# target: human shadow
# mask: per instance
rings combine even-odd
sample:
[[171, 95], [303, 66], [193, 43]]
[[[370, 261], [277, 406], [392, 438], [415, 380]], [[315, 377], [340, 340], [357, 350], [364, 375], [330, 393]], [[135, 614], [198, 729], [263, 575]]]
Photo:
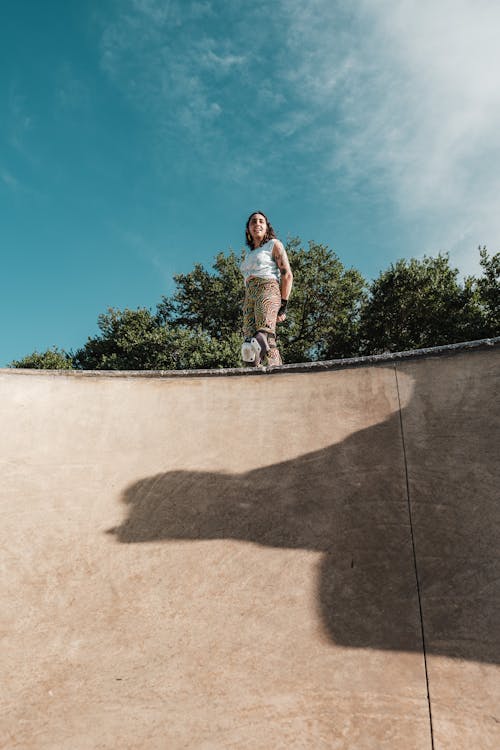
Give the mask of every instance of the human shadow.
[[[123, 496], [128, 515], [121, 525], [108, 531], [121, 543], [142, 543], [163, 540], [194, 540], [233, 539], [278, 548], [312, 550], [322, 553], [317, 588], [317, 603], [324, 630], [333, 642], [349, 647], [417, 651], [422, 650], [422, 635], [413, 543], [430, 528], [439, 548], [425, 552], [416, 565], [423, 588], [423, 612], [429, 623], [427, 649], [448, 656], [494, 662], [500, 659], [495, 625], [499, 603], [487, 593], [481, 600], [481, 636], [475, 637], [474, 613], [479, 603], [468, 599], [454, 608], [453, 617], [443, 605], [433, 606], [436, 590], [429, 586], [429, 596], [426, 601], [425, 579], [431, 569], [427, 562], [455, 545], [457, 524], [467, 523], [472, 495], [476, 509], [484, 503], [491, 519], [491, 488], [483, 492], [479, 482], [482, 444], [468, 438], [470, 462], [476, 465], [474, 486], [450, 503], [448, 515], [436, 504], [419, 505], [418, 492], [414, 491], [411, 528], [400, 416], [399, 411], [381, 423], [355, 433], [336, 444], [293, 459], [240, 474], [175, 470], [145, 478], [128, 487]], [[484, 560], [464, 533], [459, 556], [452, 552], [454, 573], [446, 582], [447, 595], [454, 594], [459, 603], [464, 576], [484, 565]], [[452, 440], [464, 441], [464, 435], [455, 434], [446, 445], [453, 452]], [[491, 638], [483, 636], [490, 626]], [[439, 463], [439, 455], [434, 455], [432, 461]]]

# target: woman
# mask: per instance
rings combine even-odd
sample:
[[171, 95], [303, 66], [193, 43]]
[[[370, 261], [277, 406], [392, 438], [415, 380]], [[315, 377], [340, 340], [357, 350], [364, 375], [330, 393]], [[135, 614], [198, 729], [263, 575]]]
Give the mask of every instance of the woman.
[[276, 342], [276, 323], [285, 321], [287, 302], [292, 288], [293, 278], [286, 251], [266, 216], [262, 212], [258, 211], [251, 214], [246, 223], [246, 243], [250, 250], [239, 267], [245, 279], [245, 297], [243, 309], [243, 332], [245, 339], [242, 349], [242, 359], [247, 366], [257, 366], [266, 360], [268, 365], [281, 365], [282, 361]]

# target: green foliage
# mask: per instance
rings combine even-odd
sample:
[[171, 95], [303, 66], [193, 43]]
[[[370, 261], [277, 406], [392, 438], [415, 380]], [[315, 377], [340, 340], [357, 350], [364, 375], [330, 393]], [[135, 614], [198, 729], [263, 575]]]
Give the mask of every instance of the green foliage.
[[217, 339], [227, 337], [241, 328], [241, 315], [244, 292], [239, 264], [241, 259], [232, 251], [227, 255], [219, 252], [212, 267], [215, 272], [211, 273], [198, 263], [190, 273], [174, 275], [174, 279], [177, 289], [171, 299], [164, 297], [158, 306], [158, 313], [166, 323], [200, 330]]
[[287, 310], [287, 321], [277, 328], [284, 361], [295, 362], [350, 356], [356, 353], [358, 345], [359, 309], [364, 300], [366, 282], [358, 271], [344, 267], [337, 255], [326, 246], [310, 242], [307, 250], [300, 247], [300, 239], [296, 238], [289, 241], [286, 247], [294, 277], [293, 290]]
[[[298, 239], [291, 239], [286, 246], [295, 280], [285, 323], [278, 326], [279, 343], [285, 362], [298, 362], [419, 348], [500, 335], [500, 252], [490, 257], [485, 248], [479, 248], [483, 276], [459, 281], [457, 269], [450, 268], [448, 255], [396, 261], [368, 286], [356, 269], [346, 269], [335, 253], [326, 246], [311, 242], [305, 250]], [[99, 333], [73, 355], [54, 348], [42, 353], [35, 352], [9, 366], [52, 369], [141, 370], [165, 370], [231, 367], [240, 365], [240, 354], [244, 285], [239, 269], [240, 258], [232, 251], [227, 255], [218, 253], [210, 271], [197, 263], [190, 273], [174, 276], [176, 288], [172, 297], [163, 297], [155, 312], [145, 308], [118, 310], [111, 308], [98, 318]]]
[[72, 356], [63, 350], [61, 350], [54, 346], [41, 353], [36, 351], [19, 360], [15, 360], [10, 363], [9, 367], [13, 368], [32, 369], [46, 369], [51, 370], [60, 369], [64, 369], [68, 370], [73, 368], [73, 361]]
[[146, 309], [131, 310], [127, 309], [121, 311], [110, 308], [106, 314], [102, 314], [97, 318], [100, 335], [88, 339], [84, 347], [75, 353], [75, 364], [82, 369], [109, 370], [138, 370], [161, 369], [167, 340], [165, 331], [157, 324], [153, 315]]
[[[286, 246], [294, 275], [294, 287], [287, 313], [287, 322], [278, 327], [279, 342], [285, 361], [304, 361], [332, 356], [347, 356], [356, 350], [358, 309], [363, 298], [364, 280], [356, 270], [346, 270], [336, 255], [325, 246], [310, 242], [307, 250], [301, 248], [299, 239], [291, 239]], [[227, 256], [222, 253], [217, 254], [212, 273], [198, 263], [189, 274], [175, 276], [176, 290], [172, 298], [163, 298], [158, 308], [158, 314], [166, 325], [204, 332], [211, 343], [209, 360], [205, 359], [205, 367], [214, 366], [208, 362], [219, 362], [224, 366], [240, 366], [240, 352], [244, 288], [239, 267], [241, 258], [231, 251]]]
[[361, 311], [360, 329], [361, 337], [361, 352], [368, 353], [393, 352], [442, 345], [477, 338], [481, 332], [481, 315], [475, 279], [468, 279], [462, 286], [458, 281], [458, 270], [450, 267], [448, 255], [439, 254], [436, 258], [425, 257], [421, 260], [400, 260], [383, 273], [371, 284], [369, 296]]
[[75, 353], [75, 364], [82, 369], [109, 370], [161, 370], [211, 368], [230, 366], [239, 347], [239, 338], [235, 332], [222, 341], [216, 340], [200, 329], [191, 329], [186, 327], [166, 324], [162, 316], [144, 308], [133, 310], [126, 309], [122, 311], [110, 308], [107, 313], [99, 316], [98, 321], [100, 332], [98, 336], [88, 339], [84, 347]]
[[483, 269], [483, 275], [477, 282], [477, 289], [483, 315], [483, 336], [486, 337], [500, 336], [500, 252], [490, 257], [485, 246], [479, 247], [480, 257], [480, 262]]

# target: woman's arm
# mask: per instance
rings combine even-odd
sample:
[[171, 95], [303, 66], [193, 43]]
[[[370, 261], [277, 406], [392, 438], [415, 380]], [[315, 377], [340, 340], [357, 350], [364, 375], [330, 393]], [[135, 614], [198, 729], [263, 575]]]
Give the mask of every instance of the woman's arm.
[[[281, 241], [276, 240], [273, 247], [273, 257], [280, 271], [281, 277], [280, 287], [282, 300], [288, 300], [292, 288], [293, 280], [293, 276], [286, 251]], [[286, 318], [286, 314], [284, 312], [280, 315], [278, 315], [277, 322], [281, 322]]]

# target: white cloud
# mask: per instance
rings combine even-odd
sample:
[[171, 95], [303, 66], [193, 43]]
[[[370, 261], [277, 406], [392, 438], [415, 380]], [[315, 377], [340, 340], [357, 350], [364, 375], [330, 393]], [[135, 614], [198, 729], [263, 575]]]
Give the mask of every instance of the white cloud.
[[17, 178], [13, 175], [5, 168], [0, 168], [0, 177], [3, 183], [11, 190], [16, 191], [19, 187], [19, 182]]
[[162, 26], [167, 22], [178, 24], [180, 21], [180, 16], [178, 3], [171, 0], [140, 0], [132, 0], [131, 5], [131, 9], [146, 17], [157, 27]]
[[500, 63], [500, 50], [495, 37], [500, 24], [500, 5], [490, 0], [363, 0], [349, 5], [339, 0], [283, 0], [274, 4], [235, 2], [222, 11], [215, 3], [151, 0], [130, 0], [102, 31], [102, 67], [125, 95], [147, 114], [165, 142], [175, 130], [177, 138], [186, 138], [207, 163], [217, 154], [217, 170], [242, 179], [255, 171], [245, 155], [257, 140], [272, 173], [278, 174], [280, 165], [293, 163], [296, 175], [320, 193], [334, 182], [337, 189], [360, 192], [397, 210], [403, 226], [414, 226], [414, 253], [450, 250], [456, 263], [467, 270], [477, 265], [476, 245], [486, 243], [493, 251], [500, 235], [500, 216], [496, 204], [500, 186], [500, 88], [496, 81]]
[[245, 60], [245, 56], [230, 54], [222, 55], [218, 55], [209, 49], [203, 54], [202, 59], [203, 63], [209, 67], [218, 68], [222, 70], [228, 70], [236, 66], [242, 65]]
[[101, 42], [101, 66], [129, 99], [145, 112], [154, 115], [161, 130], [169, 130], [167, 123], [179, 125], [195, 140], [203, 131], [207, 137], [211, 130], [205, 130], [222, 112], [223, 108], [217, 98], [217, 90], [204, 80], [205, 70], [226, 72], [243, 63], [244, 57], [232, 53], [230, 46], [215, 53], [217, 46], [214, 40], [204, 36], [201, 40], [195, 36], [192, 40], [189, 34], [189, 23], [198, 23], [201, 17], [212, 11], [209, 3], [188, 3], [182, 5], [178, 2], [161, 3], [156, 0], [133, 0], [132, 5], [104, 27]]
[[70, 64], [66, 62], [60, 66], [58, 73], [58, 84], [55, 93], [55, 99], [58, 106], [65, 111], [74, 111], [80, 113], [89, 109], [91, 104], [91, 92], [88, 84], [75, 74]]
[[367, 180], [373, 188], [387, 191], [403, 216], [413, 220], [421, 219], [422, 241], [430, 252], [448, 248], [461, 267], [477, 263], [476, 243], [496, 244], [500, 235], [500, 218], [496, 197], [500, 192], [500, 88], [497, 81], [500, 64], [500, 48], [496, 39], [500, 21], [500, 7], [496, 2], [457, 0], [362, 0], [347, 24], [336, 3], [319, 0], [306, 6], [287, 0], [291, 29], [289, 38], [293, 44], [300, 37], [308, 51], [300, 55], [296, 71], [288, 76], [300, 90], [304, 106], [315, 111], [317, 120], [329, 114], [332, 121], [317, 132], [332, 170], [349, 188]]
[[34, 121], [32, 116], [27, 109], [27, 98], [21, 94], [17, 85], [13, 83], [10, 88], [8, 100], [7, 117], [7, 122], [8, 144], [24, 155], [28, 155], [25, 143], [27, 138], [34, 127]]
[[132, 0], [131, 4], [131, 8], [151, 20], [155, 25], [160, 26], [166, 23], [173, 23], [179, 26], [185, 20], [191, 18], [197, 19], [211, 15], [212, 11], [212, 7], [211, 3], [207, 1], [196, 2], [188, 2], [180, 0]]
[[143, 261], [147, 262], [160, 277], [164, 285], [168, 288], [171, 286], [174, 269], [171, 262], [166, 261], [172, 256], [164, 249], [160, 249], [154, 246], [144, 237], [136, 232], [118, 227], [112, 225], [112, 228], [122, 242], [123, 242]]

